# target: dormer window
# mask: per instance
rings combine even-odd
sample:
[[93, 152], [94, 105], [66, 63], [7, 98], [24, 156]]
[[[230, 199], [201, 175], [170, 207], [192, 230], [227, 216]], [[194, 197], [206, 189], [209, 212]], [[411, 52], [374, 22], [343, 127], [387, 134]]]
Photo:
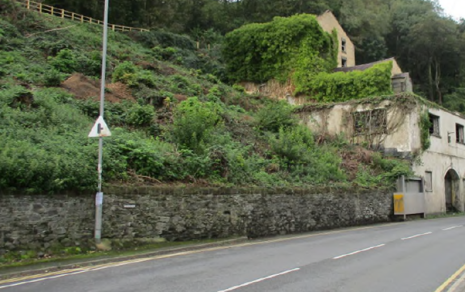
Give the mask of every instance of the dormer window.
[[341, 46], [342, 52], [346, 52], [346, 40], [347, 39], [343, 38], [341, 40]]

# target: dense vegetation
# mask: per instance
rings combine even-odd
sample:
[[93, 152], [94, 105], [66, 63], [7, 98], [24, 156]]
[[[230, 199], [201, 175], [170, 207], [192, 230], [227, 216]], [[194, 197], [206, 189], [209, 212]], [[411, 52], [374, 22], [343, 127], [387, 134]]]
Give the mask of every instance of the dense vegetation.
[[[123, 24], [153, 28], [162, 28], [180, 33], [187, 33], [204, 45], [218, 43], [222, 35], [245, 24], [271, 21], [276, 16], [290, 16], [303, 13], [318, 14], [331, 9], [356, 45], [357, 64], [367, 63], [389, 57], [395, 57], [403, 70], [411, 74], [415, 87], [415, 92], [433, 101], [444, 104], [454, 110], [464, 112], [465, 96], [465, 21], [457, 22], [443, 16], [437, 2], [430, 0], [299, 0], [242, 0], [238, 1], [222, 0], [172, 0], [168, 1], [150, 0], [121, 0], [112, 2], [110, 13], [111, 21]], [[100, 0], [46, 0], [45, 2], [98, 18], [103, 14]]]
[[[356, 169], [346, 161], [346, 157], [357, 157], [364, 151], [338, 138], [316, 137], [305, 127], [299, 126], [292, 116], [292, 108], [289, 104], [272, 101], [262, 97], [246, 95], [240, 87], [229, 87], [220, 80], [224, 70], [216, 50], [196, 50], [191, 38], [163, 31], [127, 35], [111, 32], [109, 36], [108, 80], [105, 118], [114, 135], [104, 140], [104, 177], [106, 182], [153, 183], [171, 183], [176, 182], [215, 185], [295, 186], [313, 185], [356, 184], [367, 187], [388, 183], [399, 173], [409, 173], [409, 168], [405, 163], [375, 155], [363, 155], [364, 159]], [[92, 190], [96, 185], [97, 141], [86, 137], [98, 113], [98, 87], [100, 55], [101, 28], [95, 25], [79, 24], [24, 11], [8, 0], [0, 0], [0, 189], [21, 190], [32, 192], [54, 192], [62, 190]]]
[[301, 86], [313, 76], [321, 72], [329, 72], [337, 66], [337, 52], [338, 42], [335, 34], [331, 35], [323, 31], [314, 15], [302, 14], [287, 18], [277, 17], [271, 22], [262, 24], [249, 24], [227, 34], [224, 43], [223, 55], [227, 66], [228, 76], [231, 80], [238, 81], [264, 82], [274, 78], [281, 81], [285, 81], [291, 78], [297, 86]]
[[379, 96], [393, 94], [391, 80], [392, 62], [386, 62], [375, 65], [363, 71], [359, 71], [328, 73], [324, 72], [320, 73], [307, 81], [303, 83], [303, 87], [297, 89], [303, 92], [310, 94], [311, 98], [320, 102], [339, 102], [348, 100], [365, 98], [371, 96]]

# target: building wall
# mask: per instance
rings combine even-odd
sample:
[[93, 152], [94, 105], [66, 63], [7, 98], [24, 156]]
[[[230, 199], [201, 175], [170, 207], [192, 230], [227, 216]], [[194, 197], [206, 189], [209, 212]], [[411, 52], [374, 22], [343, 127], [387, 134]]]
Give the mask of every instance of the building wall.
[[[347, 103], [334, 105], [333, 107], [306, 112], [304, 111], [299, 114], [301, 123], [306, 125], [310, 129], [317, 134], [342, 135], [348, 140], [356, 144], [362, 144], [379, 145], [381, 149], [392, 150], [408, 154], [421, 147], [420, 136], [419, 131], [415, 131], [418, 121], [418, 116], [415, 111], [406, 112], [400, 107], [395, 106], [391, 101], [387, 100], [375, 106], [370, 104]], [[386, 109], [387, 129], [386, 134], [368, 136], [355, 134], [355, 122], [352, 113], [368, 111], [374, 109]]]
[[[346, 58], [347, 62], [346, 67], [351, 67], [356, 65], [355, 56], [355, 47], [346, 32], [345, 32], [332, 12], [326, 10], [326, 12], [318, 16], [317, 20], [325, 32], [331, 33], [335, 28], [338, 35], [339, 46], [338, 61], [338, 67], [342, 67], [342, 57]], [[344, 53], [342, 50], [341, 43], [344, 38], [346, 42], [346, 49]]]
[[[456, 197], [454, 206], [459, 210], [464, 211], [464, 199], [465, 159], [465, 144], [457, 143], [455, 134], [456, 130], [456, 123], [465, 126], [465, 120], [459, 116], [443, 110], [430, 108], [429, 112], [439, 117], [439, 129], [440, 136], [431, 135], [430, 139], [431, 145], [427, 151], [425, 151], [421, 157], [421, 163], [414, 165], [413, 170], [419, 176], [425, 177], [425, 172], [428, 171], [432, 172], [432, 192], [426, 191], [426, 199], [429, 213], [441, 213], [446, 211], [445, 198], [445, 192], [446, 188], [445, 177], [449, 169], [458, 174], [458, 188], [459, 192]], [[448, 137], [448, 136], [450, 136], [450, 143]]]
[[[386, 100], [376, 106], [371, 105], [339, 104], [327, 109], [321, 109], [300, 113], [301, 123], [306, 125], [317, 134], [327, 134], [332, 135], [341, 134], [354, 143], [361, 144], [368, 142], [378, 143], [385, 152], [407, 157], [413, 157], [421, 152], [420, 106], [407, 107], [408, 111], [404, 110], [405, 104], [396, 105]], [[412, 169], [416, 176], [427, 179], [426, 172], [432, 172], [431, 190], [426, 190], [426, 214], [446, 213], [446, 193], [454, 190], [453, 206], [460, 211], [465, 211], [465, 144], [456, 142], [456, 123], [465, 126], [465, 119], [452, 113], [439, 109], [430, 108], [429, 112], [439, 117], [439, 136], [430, 136], [431, 146], [420, 157], [412, 162]], [[386, 135], [367, 141], [365, 136], [354, 136], [354, 121], [351, 114], [352, 112], [369, 110], [378, 108], [387, 108], [388, 129], [392, 127]], [[449, 171], [456, 177], [449, 184], [446, 175]]]
[[[102, 237], [110, 239], [114, 244], [127, 242], [133, 244], [150, 242], [162, 238], [173, 241], [212, 238], [222, 238], [245, 235], [255, 237], [295, 233], [388, 221], [392, 212], [392, 197], [389, 191], [383, 190], [377, 191], [337, 190], [297, 189], [239, 189], [135, 187], [106, 187], [103, 205], [103, 224]], [[69, 194], [51, 195], [36, 195], [4, 194], [0, 194], [0, 255], [11, 250], [32, 249], [47, 249], [55, 247], [78, 246], [89, 246], [93, 244], [94, 216], [95, 211], [93, 194], [73, 195]]]

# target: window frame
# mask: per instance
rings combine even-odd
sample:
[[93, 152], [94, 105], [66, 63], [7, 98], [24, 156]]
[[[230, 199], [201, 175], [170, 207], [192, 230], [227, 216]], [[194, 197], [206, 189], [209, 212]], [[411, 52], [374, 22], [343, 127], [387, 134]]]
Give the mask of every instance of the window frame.
[[441, 137], [440, 134], [441, 133], [440, 128], [440, 117], [436, 115], [429, 113], [429, 118], [431, 125], [429, 129], [429, 132], [431, 136], [439, 137], [439, 138]]
[[456, 123], [456, 131], [455, 129], [456, 137], [456, 143], [461, 144], [465, 144], [464, 133], [464, 126], [460, 124]]
[[[387, 126], [387, 109], [383, 108], [375, 109], [361, 111], [356, 111], [352, 113], [353, 121], [353, 127], [354, 135], [358, 136], [369, 135], [379, 135], [388, 133]], [[383, 119], [380, 122], [380, 116]]]
[[345, 38], [341, 38], [341, 51], [345, 53], [346, 53], [347, 45], [347, 40]]

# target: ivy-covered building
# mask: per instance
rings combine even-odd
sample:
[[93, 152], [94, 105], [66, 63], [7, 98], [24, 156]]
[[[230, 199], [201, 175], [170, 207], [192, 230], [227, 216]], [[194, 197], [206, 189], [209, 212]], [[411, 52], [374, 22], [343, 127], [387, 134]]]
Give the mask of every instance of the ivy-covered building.
[[391, 75], [391, 79], [392, 89], [394, 93], [413, 92], [413, 86], [412, 81], [408, 72], [403, 72], [397, 62], [395, 58], [391, 58], [382, 60], [370, 63], [348, 67], [341, 67], [334, 69], [334, 72], [343, 72], [364, 71], [371, 68], [376, 65], [391, 62], [392, 64]]
[[347, 34], [342, 27], [337, 19], [332, 12], [329, 10], [318, 16], [317, 15], [317, 20], [323, 30], [329, 33], [336, 31], [338, 43], [339, 43], [337, 60], [338, 64], [337, 67], [351, 67], [356, 65], [355, 54], [355, 47], [353, 43]]
[[426, 214], [442, 213], [452, 210], [465, 211], [465, 140], [464, 135], [465, 117], [440, 107], [439, 106], [411, 93], [403, 93], [395, 95], [346, 101], [337, 103], [304, 105], [297, 111], [301, 121], [317, 135], [340, 135], [352, 143], [366, 146], [383, 152], [387, 155], [410, 159], [413, 173], [424, 183], [411, 185], [418, 192], [423, 192]]

